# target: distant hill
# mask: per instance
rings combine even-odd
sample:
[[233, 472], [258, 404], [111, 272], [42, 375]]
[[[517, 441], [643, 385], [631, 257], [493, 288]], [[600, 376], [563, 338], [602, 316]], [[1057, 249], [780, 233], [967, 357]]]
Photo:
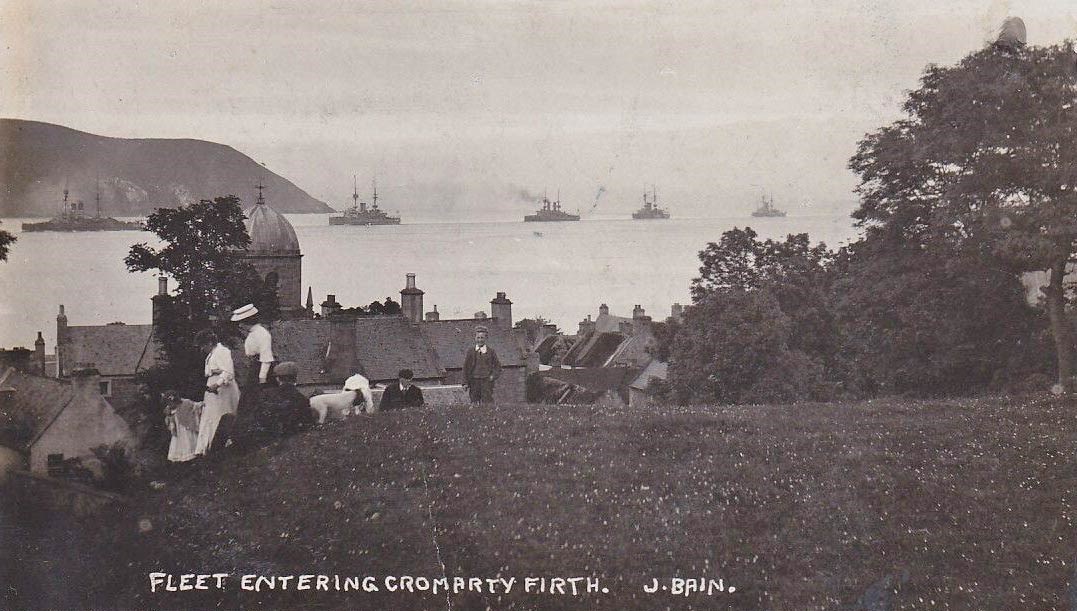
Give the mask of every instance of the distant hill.
[[126, 139], [99, 136], [48, 123], [0, 118], [0, 217], [51, 216], [57, 212], [65, 184], [72, 200], [82, 200], [93, 211], [96, 192], [95, 181], [99, 181], [102, 213], [114, 216], [143, 216], [158, 207], [173, 207], [202, 199], [231, 194], [238, 195], [245, 203], [251, 201], [255, 185], [261, 180], [266, 187], [266, 199], [280, 212], [330, 212], [331, 208], [311, 196], [288, 180], [269, 171], [244, 154], [227, 145], [192, 139]]

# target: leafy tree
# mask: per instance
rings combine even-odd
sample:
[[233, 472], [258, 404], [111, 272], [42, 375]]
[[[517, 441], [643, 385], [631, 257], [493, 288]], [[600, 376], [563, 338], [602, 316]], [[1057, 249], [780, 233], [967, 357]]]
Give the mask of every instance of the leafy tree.
[[832, 371], [839, 350], [837, 324], [828, 302], [833, 254], [822, 244], [812, 246], [806, 234], [789, 235], [784, 241], [760, 240], [752, 228], [736, 228], [724, 233], [719, 241], [710, 243], [700, 253], [700, 275], [692, 283], [693, 304], [686, 309], [683, 323], [672, 322], [655, 324], [655, 342], [650, 354], [671, 362], [670, 381], [674, 394], [679, 400], [731, 402], [760, 401], [785, 401], [826, 396], [828, 386], [822, 380]]
[[267, 295], [267, 288], [249, 262], [242, 258], [241, 251], [250, 244], [239, 199], [229, 195], [176, 208], [159, 208], [147, 218], [146, 229], [155, 234], [164, 245], [156, 248], [143, 243], [132, 246], [125, 260], [130, 272], [155, 271], [173, 277], [177, 284], [174, 295], [157, 298], [163, 314], [155, 327], [155, 338], [162, 347], [163, 363], [147, 372], [144, 379], [155, 393], [172, 387], [186, 396], [197, 396], [203, 385], [203, 355], [193, 341], [196, 332], [206, 328], [215, 328], [223, 339], [236, 338], [238, 330], [231, 325], [220, 324], [228, 319], [229, 311], [242, 304], [252, 302], [269, 312], [276, 311], [276, 295]]
[[4, 230], [0, 230], [0, 261], [6, 261], [10, 250], [10, 246], [18, 239], [14, 235]]
[[977, 256], [982, 265], [1003, 268], [1012, 272], [1047, 271], [1050, 283], [1044, 290], [1057, 359], [1059, 382], [1067, 393], [1073, 390], [1072, 340], [1066, 312], [1066, 266], [1073, 261], [1077, 234], [1077, 146], [1077, 83], [1074, 51], [1070, 44], [1045, 47], [1009, 48], [996, 45], [972, 54], [953, 67], [928, 66], [919, 89], [910, 93], [904, 105], [905, 117], [864, 138], [849, 165], [859, 176], [861, 203], [854, 216], [861, 225], [890, 238], [937, 253]]
[[782, 312], [777, 299], [768, 289], [749, 290], [729, 289], [712, 293], [685, 310], [684, 323], [672, 344], [669, 380], [676, 400], [691, 403], [735, 403], [789, 401], [820, 397], [824, 387], [822, 365], [801, 351], [790, 348], [792, 320]]
[[966, 394], [988, 388], [1009, 386], [1045, 367], [1040, 331], [1042, 318], [1027, 302], [1024, 289], [1014, 273], [984, 265], [979, 258], [927, 251], [914, 245], [873, 235], [840, 252], [832, 305], [840, 321], [842, 350], [836, 368], [847, 395], [912, 394], [920, 396]]
[[402, 309], [399, 303], [393, 300], [392, 297], [387, 297], [385, 301], [382, 305], [382, 309], [385, 315], [397, 315], [402, 314]]

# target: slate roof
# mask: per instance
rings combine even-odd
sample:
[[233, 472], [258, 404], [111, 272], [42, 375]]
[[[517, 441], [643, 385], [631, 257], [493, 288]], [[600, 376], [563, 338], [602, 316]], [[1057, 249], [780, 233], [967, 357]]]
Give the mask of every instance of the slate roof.
[[523, 351], [512, 330], [498, 327], [491, 320], [471, 319], [459, 319], [422, 322], [418, 325], [422, 335], [432, 346], [442, 367], [446, 369], [462, 369], [467, 349], [474, 343], [475, 326], [485, 326], [488, 330], [488, 345], [492, 347], [497, 354], [502, 366], [511, 367], [526, 366]]
[[572, 367], [599, 367], [605, 364], [625, 339], [620, 333], [600, 332], [596, 331], [583, 336], [569, 349], [563, 360], [563, 364]]
[[542, 372], [542, 377], [563, 382], [569, 385], [577, 386], [587, 391], [591, 401], [608, 391], [615, 393], [627, 402], [629, 384], [639, 376], [641, 369], [637, 367], [593, 367], [580, 369], [552, 369]]
[[654, 339], [652, 334], [644, 330], [640, 331], [625, 339], [621, 343], [602, 365], [605, 366], [645, 366], [650, 363], [653, 358], [647, 351], [648, 347], [653, 343]]
[[153, 325], [137, 325], [112, 324], [100, 326], [68, 326], [69, 342], [64, 345], [65, 355], [65, 375], [80, 363], [92, 363], [102, 376], [131, 375], [149, 367], [154, 363], [159, 346], [152, 338], [153, 332]]
[[13, 443], [19, 449], [26, 450], [71, 402], [76, 395], [72, 384], [60, 380], [27, 374], [9, 368], [0, 375], [0, 387], [4, 392], [0, 393], [0, 429], [24, 419], [30, 424], [29, 436], [21, 439], [5, 440]]
[[[298, 384], [320, 384], [334, 382], [328, 372], [323, 371], [326, 367], [325, 355], [329, 342], [330, 325], [328, 321], [312, 320], [288, 320], [272, 324], [272, 345], [274, 356], [278, 362], [291, 361], [296, 362], [299, 368]], [[233, 351], [233, 361], [243, 360], [242, 369], [246, 368], [248, 359], [244, 356], [241, 347], [238, 352]], [[240, 362], [235, 362], [239, 376]]]
[[361, 318], [355, 320], [356, 342], [359, 362], [368, 379], [377, 381], [396, 380], [400, 369], [408, 368], [412, 369], [417, 379], [428, 379], [442, 377], [442, 369], [434, 347], [425, 339], [416, 326], [402, 316]]
[[273, 351], [277, 361], [294, 361], [300, 366], [298, 384], [337, 384], [356, 372], [360, 372], [371, 381], [380, 382], [395, 380], [400, 369], [409, 368], [413, 370], [417, 379], [435, 379], [443, 377], [434, 351], [411, 322], [399, 316], [386, 316], [354, 319], [314, 320], [305, 319], [281, 321], [272, 325]]
[[651, 379], [655, 378], [665, 380], [668, 375], [668, 363], [656, 360], [652, 360], [634, 381], [629, 385], [633, 389], [644, 391]]

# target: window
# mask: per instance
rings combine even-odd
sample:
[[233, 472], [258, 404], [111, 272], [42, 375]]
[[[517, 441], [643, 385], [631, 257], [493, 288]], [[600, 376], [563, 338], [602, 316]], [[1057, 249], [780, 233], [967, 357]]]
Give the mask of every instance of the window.
[[107, 397], [111, 397], [112, 395], [111, 380], [105, 380], [99, 382], [100, 395]]

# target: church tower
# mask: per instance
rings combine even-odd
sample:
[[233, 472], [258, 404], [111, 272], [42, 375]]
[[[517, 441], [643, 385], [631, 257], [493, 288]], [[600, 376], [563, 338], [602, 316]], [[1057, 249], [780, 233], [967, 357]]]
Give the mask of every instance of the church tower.
[[243, 256], [252, 264], [266, 284], [276, 286], [282, 312], [302, 310], [302, 255], [294, 228], [285, 217], [266, 204], [263, 194], [264, 185], [259, 184], [256, 204], [244, 211], [246, 218], [245, 223], [251, 242]]

